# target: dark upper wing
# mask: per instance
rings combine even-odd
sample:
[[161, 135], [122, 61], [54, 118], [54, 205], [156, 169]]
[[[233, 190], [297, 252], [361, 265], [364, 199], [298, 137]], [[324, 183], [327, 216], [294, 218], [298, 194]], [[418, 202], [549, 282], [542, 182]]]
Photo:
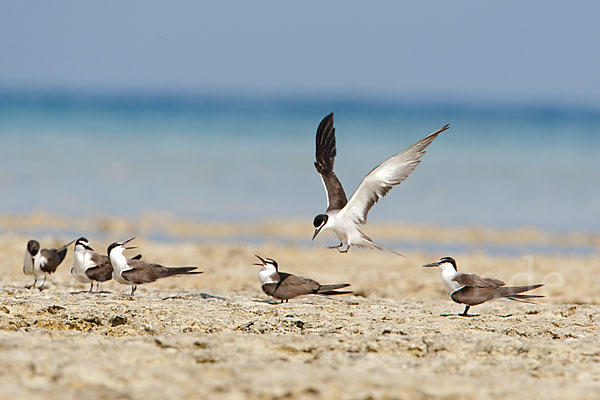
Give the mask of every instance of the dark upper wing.
[[91, 261], [97, 266], [102, 266], [107, 264], [111, 264], [109, 257], [106, 256], [98, 253], [92, 253], [91, 257]]
[[112, 275], [113, 269], [111, 264], [107, 264], [109, 265], [98, 266], [90, 268], [85, 271], [86, 276], [92, 280], [99, 282], [104, 282], [108, 281], [112, 279]]
[[327, 211], [341, 209], [346, 205], [347, 201], [346, 195], [340, 182], [333, 171], [334, 163], [336, 152], [335, 129], [333, 125], [333, 112], [322, 120], [317, 130], [316, 139], [315, 167], [321, 176], [327, 196]]
[[282, 299], [290, 299], [302, 295], [316, 293], [320, 287], [319, 283], [311, 279], [305, 278], [287, 273], [283, 272], [279, 272], [280, 280], [276, 283], [268, 283], [263, 285], [263, 290], [268, 294], [274, 297]]
[[279, 284], [278, 291], [291, 291], [304, 294], [309, 293], [313, 293], [317, 291], [320, 287], [319, 283], [311, 279], [283, 272], [279, 272], [280, 278]]
[[372, 170], [362, 181], [344, 208], [340, 211], [340, 215], [345, 215], [349, 217], [356, 223], [366, 223], [368, 213], [375, 203], [382, 198], [391, 190], [393, 186], [397, 185], [404, 181], [414, 170], [420, 162], [421, 157], [425, 154], [425, 150], [437, 137], [442, 132], [449, 129], [449, 124], [445, 126], [416, 143], [403, 151], [388, 159]]
[[89, 268], [85, 271], [86, 276], [94, 281], [103, 282], [110, 280], [112, 278], [112, 274], [113, 268], [109, 258], [106, 256], [96, 253], [92, 253], [91, 260], [96, 266]]
[[482, 288], [497, 287], [503, 286], [506, 284], [502, 281], [494, 278], [483, 278], [478, 276], [474, 274], [458, 274], [454, 281], [458, 282], [461, 286], [476, 287]]
[[154, 282], [168, 272], [167, 268], [158, 264], [149, 264], [139, 260], [128, 259], [128, 264], [132, 269], [122, 272], [121, 275], [125, 280], [135, 284], [140, 284]]
[[40, 264], [40, 269], [47, 273], [54, 273], [59, 265], [63, 261], [65, 257], [67, 252], [67, 248], [65, 247], [59, 250], [53, 249], [41, 249], [41, 255], [47, 260], [45, 264]]

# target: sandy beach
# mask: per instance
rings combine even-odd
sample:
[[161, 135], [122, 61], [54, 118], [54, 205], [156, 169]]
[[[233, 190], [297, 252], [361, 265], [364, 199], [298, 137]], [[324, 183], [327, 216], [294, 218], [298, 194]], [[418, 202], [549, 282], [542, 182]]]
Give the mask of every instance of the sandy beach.
[[[0, 11], [0, 400], [600, 400], [600, 92], [598, 86], [600, 2], [404, 2], [208, 2], [196, 1], [80, 2], [62, 0], [41, 2], [3, 1]], [[116, 277], [94, 291], [71, 275], [83, 280]], [[275, 263], [256, 264], [260, 257], [275, 259], [280, 271], [316, 281], [276, 273]], [[280, 303], [261, 290], [284, 297], [311, 292]], [[40, 269], [52, 269], [62, 260], [56, 272], [44, 278]], [[450, 296], [469, 304], [508, 295], [467, 308]]]
[[[600, 252], [580, 255], [548, 254], [493, 256], [481, 251], [452, 254], [405, 250], [406, 259], [384, 252], [353, 250], [347, 256], [325, 248], [325, 240], [308, 247], [293, 242], [311, 229], [295, 223], [285, 233], [268, 226], [195, 226], [156, 219], [144, 222], [86, 221], [31, 216], [26, 218], [1, 217], [3, 232], [0, 242], [0, 349], [0, 398], [87, 399], [155, 399], [174, 398], [249, 399], [392, 399], [570, 398], [589, 399], [600, 398], [600, 340], [598, 334], [600, 315], [596, 278], [600, 273]], [[49, 288], [42, 292], [23, 288], [33, 279], [22, 274], [22, 258], [28, 235], [11, 231], [45, 224], [60, 230], [91, 229], [88, 237], [95, 248], [103, 252], [108, 243], [104, 235], [122, 239], [134, 234], [143, 259], [171, 266], [195, 265], [205, 273], [199, 276], [166, 279], [140, 288], [131, 299], [128, 288], [111, 282], [102, 286], [105, 293], [87, 294], [87, 286], [75, 283], [69, 273], [72, 262], [72, 248], [57, 273], [49, 278]], [[471, 309], [479, 317], [467, 318], [456, 316], [464, 307], [451, 301], [444, 292], [438, 271], [419, 267], [447, 255], [455, 257], [460, 270], [498, 278], [510, 284], [547, 283], [538, 293], [548, 296], [535, 305], [495, 300]], [[269, 304], [257, 281], [254, 253], [278, 260], [281, 270], [316, 279], [323, 283], [351, 283], [354, 295], [331, 298], [302, 297], [285, 304]], [[550, 245], [559, 240], [596, 247], [598, 236], [578, 234], [560, 236], [523, 230], [521, 235], [488, 230], [441, 230], [411, 228], [414, 236], [437, 243], [452, 240], [465, 243], [498, 241]], [[157, 225], [170, 227], [174, 240], [148, 241], [144, 228]], [[407, 227], [374, 226], [368, 233], [400, 240]], [[260, 232], [263, 240], [257, 245], [227, 237], [240, 237], [240, 232]], [[75, 238], [61, 235], [38, 238], [44, 247], [55, 246]], [[202, 230], [221, 231], [209, 242], [188, 239]]]

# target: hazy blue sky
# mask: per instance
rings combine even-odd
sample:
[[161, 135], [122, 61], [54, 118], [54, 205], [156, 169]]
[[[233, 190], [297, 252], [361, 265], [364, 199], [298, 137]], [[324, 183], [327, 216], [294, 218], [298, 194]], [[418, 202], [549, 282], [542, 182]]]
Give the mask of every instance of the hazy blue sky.
[[186, 91], [196, 93], [306, 95], [386, 97], [405, 99], [440, 99], [532, 101], [600, 106], [599, 1], [433, 1], [411, 2], [385, 1], [212, 1], [105, 1], [91, 2], [79, 1], [3, 1], [0, 5], [0, 87], [52, 88], [121, 91]]

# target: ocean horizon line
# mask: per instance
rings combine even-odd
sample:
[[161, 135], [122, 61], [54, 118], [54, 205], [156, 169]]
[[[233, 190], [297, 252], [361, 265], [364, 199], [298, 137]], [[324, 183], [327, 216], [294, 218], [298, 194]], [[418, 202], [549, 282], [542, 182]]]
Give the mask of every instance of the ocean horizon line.
[[71, 89], [30, 89], [4, 87], [0, 86], [0, 110], [13, 108], [38, 109], [92, 109], [110, 112], [125, 109], [131, 112], [159, 111], [163, 113], [183, 113], [195, 111], [219, 111], [230, 112], [257, 111], [291, 113], [317, 113], [342, 111], [351, 111], [386, 114], [396, 113], [400, 116], [407, 114], [416, 115], [438, 114], [443, 111], [456, 117], [463, 116], [521, 118], [533, 118], [567, 119], [574, 118], [590, 120], [600, 120], [600, 107], [589, 105], [561, 104], [556, 102], [500, 100], [484, 99], [454, 99], [450, 97], [438, 99], [366, 96], [334, 94], [326, 95], [292, 94], [205, 93], [184, 91], [124, 90], [120, 91], [112, 90], [102, 91]]

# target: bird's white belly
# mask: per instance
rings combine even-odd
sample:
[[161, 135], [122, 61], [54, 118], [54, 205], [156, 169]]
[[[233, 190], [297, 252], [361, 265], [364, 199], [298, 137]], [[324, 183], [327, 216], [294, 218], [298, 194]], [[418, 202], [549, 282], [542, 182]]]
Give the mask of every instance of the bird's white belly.
[[33, 266], [33, 272], [35, 277], [38, 277], [43, 276], [48, 274], [42, 270], [41, 271], [41, 266], [46, 265], [47, 261], [46, 257], [42, 256], [39, 252], [34, 259]]
[[87, 264], [89, 264], [91, 257], [87, 254], [80, 254], [79, 255], [77, 251], [74, 255], [74, 259], [73, 266], [71, 270], [71, 275], [78, 281], [84, 283], [90, 283], [91, 281], [84, 272], [87, 270]]
[[450, 295], [451, 294], [462, 286], [457, 282], [453, 280], [456, 274], [454, 273], [446, 273], [442, 272], [442, 276], [441, 277], [444, 284], [446, 288], [447, 294]]
[[122, 272], [132, 269], [127, 263], [126, 258], [121, 256], [119, 257], [113, 257], [112, 254], [110, 260], [113, 267], [113, 271], [112, 276], [114, 280], [122, 284], [127, 284], [125, 285], [132, 284], [127, 281], [121, 276]]
[[352, 234], [356, 229], [355, 225], [350, 221], [341, 218], [337, 218], [337, 215], [330, 216], [331, 221], [325, 227], [335, 233], [339, 240], [343, 243], [348, 243], [354, 238]]

